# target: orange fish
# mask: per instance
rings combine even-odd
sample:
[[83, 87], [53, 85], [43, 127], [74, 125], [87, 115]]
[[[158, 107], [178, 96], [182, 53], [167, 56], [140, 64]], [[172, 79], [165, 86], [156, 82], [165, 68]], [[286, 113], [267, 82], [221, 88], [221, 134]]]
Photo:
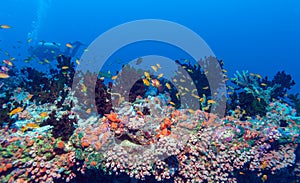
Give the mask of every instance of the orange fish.
[[5, 79], [11, 77], [9, 75], [3, 72], [0, 72], [0, 78]]
[[19, 113], [23, 111], [23, 108], [21, 107], [20, 107], [13, 109], [9, 114], [9, 116], [11, 116], [15, 114]]
[[267, 166], [267, 161], [264, 161], [261, 166], [262, 169], [265, 169]]
[[35, 123], [28, 123], [27, 122], [26, 127], [31, 128], [40, 128], [38, 127], [40, 126]]
[[3, 29], [7, 29], [12, 28], [8, 25], [1, 25], [0, 28]]
[[43, 112], [38, 115], [43, 118], [44, 118], [48, 116], [48, 113], [47, 112]]
[[69, 43], [68, 43], [65, 45], [69, 48], [73, 48], [73, 46]]

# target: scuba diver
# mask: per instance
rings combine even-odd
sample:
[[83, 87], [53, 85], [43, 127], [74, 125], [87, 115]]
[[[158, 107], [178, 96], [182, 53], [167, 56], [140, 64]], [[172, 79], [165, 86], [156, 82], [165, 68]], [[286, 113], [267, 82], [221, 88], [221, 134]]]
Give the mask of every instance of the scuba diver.
[[35, 45], [30, 47], [28, 50], [32, 58], [36, 58], [40, 60], [40, 61], [44, 61], [49, 62], [55, 60], [58, 55], [63, 55], [67, 57], [74, 57], [78, 51], [80, 47], [80, 46], [84, 45], [84, 44], [78, 41], [68, 44], [68, 46], [66, 46], [65, 50], [62, 51], [61, 48], [61, 44], [53, 42], [40, 41]]

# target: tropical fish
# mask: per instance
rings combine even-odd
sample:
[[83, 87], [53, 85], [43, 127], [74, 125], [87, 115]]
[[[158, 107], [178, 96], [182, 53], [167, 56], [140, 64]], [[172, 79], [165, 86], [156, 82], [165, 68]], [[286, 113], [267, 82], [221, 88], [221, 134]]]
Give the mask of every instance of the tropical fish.
[[184, 79], [180, 79], [180, 82], [185, 82], [185, 80]]
[[268, 178], [266, 174], [264, 174], [261, 179], [262, 179], [262, 180], [264, 183], [267, 179]]
[[3, 60], [4, 63], [10, 66], [13, 66], [12, 62], [8, 60]]
[[3, 24], [5, 25], [0, 25], [0, 28], [3, 29], [7, 29], [12, 28], [8, 25], [7, 25]]
[[44, 118], [48, 116], [48, 113], [47, 112], [43, 112], [38, 115], [43, 118]]
[[150, 84], [149, 80], [145, 79], [144, 77], [143, 80], [144, 85], [149, 86], [150, 86]]
[[40, 128], [38, 127], [40, 126], [35, 123], [28, 123], [27, 122], [26, 127], [31, 128]]
[[163, 75], [162, 73], [157, 76], [158, 79], [164, 76]]
[[187, 69], [188, 72], [193, 73], [193, 70], [189, 69]]
[[202, 88], [205, 90], [209, 89], [209, 86], [206, 86]]
[[65, 45], [69, 48], [73, 48], [73, 46], [69, 43], [68, 43]]
[[267, 165], [267, 161], [263, 161], [261, 165], [261, 168], [264, 169], [266, 168], [268, 164]]
[[156, 66], [151, 66], [152, 70], [153, 69], [156, 73], [157, 71], [158, 70]]
[[62, 66], [62, 69], [65, 70], [69, 68], [68, 66]]
[[175, 103], [171, 101], [168, 103], [172, 105], [175, 106]]
[[152, 86], [157, 87], [161, 86], [160, 85], [160, 84], [159, 80], [155, 79], [153, 79], [151, 80]]
[[207, 103], [210, 104], [215, 104], [217, 102], [213, 100], [208, 100]]
[[165, 86], [170, 90], [171, 89], [171, 85], [168, 83], [166, 83]]
[[87, 87], [83, 84], [81, 84], [81, 92], [87, 92]]
[[1, 72], [0, 73], [0, 78], [5, 79], [10, 77], [7, 73]]
[[256, 77], [260, 79], [262, 78], [262, 76], [258, 74], [256, 74]]
[[111, 79], [114, 80], [118, 78], [118, 75], [115, 75], [114, 77], [113, 75]]
[[267, 86], [267, 84], [265, 83], [261, 83], [261, 86]]
[[10, 69], [4, 66], [2, 66], [1, 69], [2, 70], [6, 72], [10, 71], [8, 70]]
[[151, 75], [147, 72], [144, 72], [145, 77], [149, 80], [151, 79], [150, 76]]
[[79, 59], [76, 59], [77, 66], [78, 65], [80, 65], [80, 63]]
[[91, 112], [91, 108], [88, 108], [86, 111], [86, 113], [90, 114]]
[[15, 114], [19, 113], [23, 111], [23, 108], [22, 107], [18, 107], [14, 109], [9, 113], [9, 116], [11, 116]]
[[228, 71], [224, 69], [222, 71], [225, 73]]
[[173, 79], [173, 82], [177, 82], [177, 79]]
[[155, 65], [159, 68], [161, 68], [161, 65], [158, 63]]

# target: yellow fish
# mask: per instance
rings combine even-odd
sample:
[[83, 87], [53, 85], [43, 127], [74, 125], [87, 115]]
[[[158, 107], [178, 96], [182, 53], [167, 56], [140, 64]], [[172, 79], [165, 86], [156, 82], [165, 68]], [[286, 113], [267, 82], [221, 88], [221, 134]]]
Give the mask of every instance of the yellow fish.
[[176, 93], [176, 96], [179, 101], [179, 93]]
[[49, 63], [51, 62], [47, 59], [45, 59], [46, 64], [47, 63]]
[[18, 107], [14, 109], [9, 113], [9, 116], [11, 116], [15, 114], [19, 113], [23, 111], [23, 108], [22, 107]]
[[79, 59], [76, 59], [76, 62], [79, 66], [80, 64], [80, 63]]
[[65, 45], [69, 48], [73, 48], [73, 46], [69, 43], [68, 43]]
[[161, 68], [161, 65], [160, 64], [156, 64], [158, 68]]
[[207, 103], [210, 104], [214, 104], [217, 103], [213, 100], [208, 100]]
[[38, 115], [43, 118], [44, 118], [48, 116], [48, 113], [47, 112], [43, 112]]
[[192, 109], [188, 109], [189, 113], [194, 114], [196, 112]]
[[161, 86], [160, 85], [160, 84], [159, 80], [155, 79], [153, 79], [152, 81], [151, 79], [152, 85], [152, 86], [157, 87]]
[[28, 128], [40, 128], [38, 127], [40, 126], [35, 123], [27, 123], [26, 126]]
[[191, 91], [187, 88], [183, 88], [188, 92]]
[[202, 109], [206, 111], [209, 110], [209, 106], [205, 107]]
[[81, 92], [87, 92], [87, 87], [83, 84], [81, 84]]
[[165, 86], [170, 90], [171, 89], [171, 85], [168, 83], [166, 83]]
[[114, 80], [118, 78], [117, 74], [116, 76], [114, 76], [110, 79]]
[[199, 99], [200, 97], [198, 95], [192, 94], [192, 96]]
[[267, 179], [268, 178], [266, 174], [264, 174], [261, 179], [262, 179], [262, 180], [264, 183]]
[[228, 71], [224, 69], [222, 71], [225, 73]]
[[199, 100], [202, 104], [204, 102], [204, 98], [200, 98]]
[[90, 114], [91, 112], [91, 108], [88, 108], [86, 111], [86, 113]]
[[171, 101], [168, 103], [172, 105], [175, 106], [175, 103]]
[[150, 80], [150, 74], [148, 72], [144, 72], [145, 77], [149, 80]]
[[173, 79], [173, 82], [177, 82], [177, 79]]
[[144, 77], [143, 80], [144, 85], [149, 86], [150, 86], [150, 84], [149, 80], [145, 79]]
[[207, 86], [202, 88], [205, 90], [209, 89], [209, 86]]
[[190, 69], [187, 69], [188, 72], [192, 73], [194, 72]]
[[163, 77], [163, 76], [162, 72], [161, 74], [159, 74], [157, 78], [159, 79], [159, 78]]
[[260, 79], [262, 78], [262, 76], [258, 74], [256, 74], [256, 77]]
[[267, 86], [267, 84], [265, 83], [261, 83], [261, 86]]
[[68, 66], [62, 66], [62, 69], [65, 70], [69, 68]]
[[185, 80], [184, 79], [180, 79], [180, 82], [185, 82]]
[[9, 75], [3, 72], [0, 72], [0, 78], [5, 79], [11, 77]]
[[156, 66], [151, 66], [152, 70], [153, 69], [156, 73], [157, 71], [158, 70]]
[[1, 25], [0, 28], [3, 29], [7, 29], [12, 28], [8, 25]]

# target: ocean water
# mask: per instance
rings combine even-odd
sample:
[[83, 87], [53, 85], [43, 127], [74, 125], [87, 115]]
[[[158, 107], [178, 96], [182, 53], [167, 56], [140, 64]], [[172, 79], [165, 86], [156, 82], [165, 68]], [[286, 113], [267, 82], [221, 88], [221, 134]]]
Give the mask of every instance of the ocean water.
[[300, 108], [299, 86], [300, 80], [299, 48], [300, 36], [300, 3], [295, 0], [280, 1], [274, 0], [244, 2], [240, 1], [168, 1], [122, 1], [118, 0], [104, 1], [10, 0], [1, 3], [0, 20], [0, 57], [1, 61], [0, 84], [0, 100], [2, 108], [0, 114], [1, 140], [0, 179], [4, 182], [180, 182], [299, 182], [300, 168], [299, 156]]

